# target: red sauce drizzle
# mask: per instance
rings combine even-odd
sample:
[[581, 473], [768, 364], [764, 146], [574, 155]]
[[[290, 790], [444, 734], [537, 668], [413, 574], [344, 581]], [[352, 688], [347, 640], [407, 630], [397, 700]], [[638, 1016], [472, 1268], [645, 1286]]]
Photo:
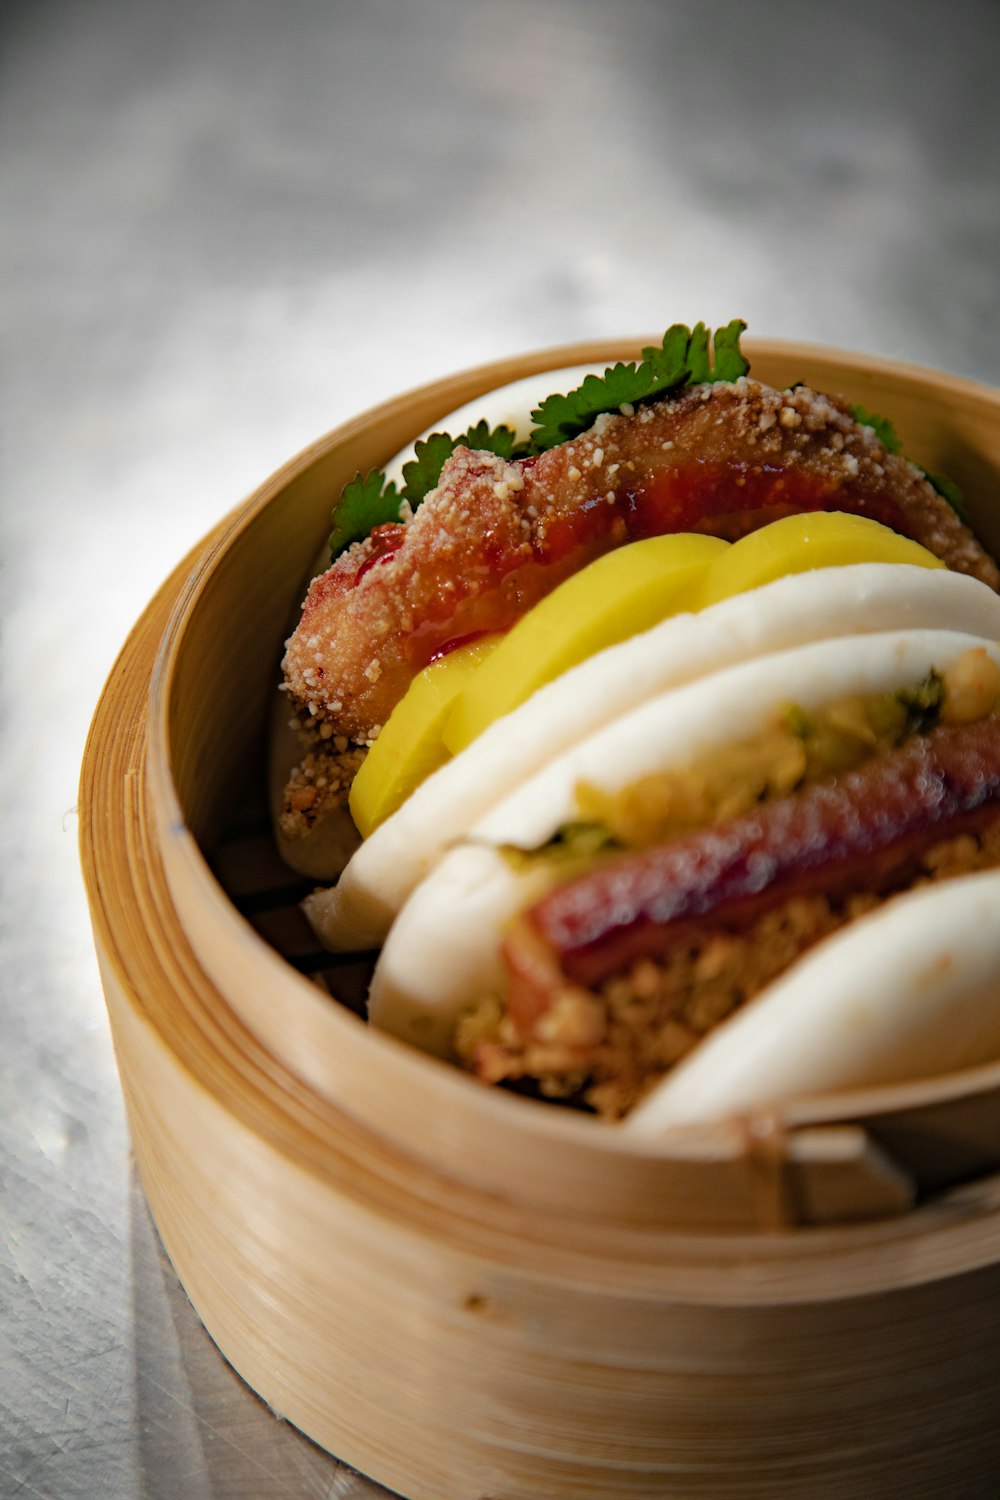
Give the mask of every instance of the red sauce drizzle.
[[454, 651], [496, 632], [484, 629], [479, 629], [448, 639], [439, 646], [428, 659], [427, 665], [433, 664], [449, 655]]
[[407, 531], [403, 525], [395, 523], [387, 523], [373, 529], [368, 540], [373, 544], [373, 552], [361, 565], [354, 576], [351, 586], [356, 587], [371, 568], [390, 559], [403, 543]]

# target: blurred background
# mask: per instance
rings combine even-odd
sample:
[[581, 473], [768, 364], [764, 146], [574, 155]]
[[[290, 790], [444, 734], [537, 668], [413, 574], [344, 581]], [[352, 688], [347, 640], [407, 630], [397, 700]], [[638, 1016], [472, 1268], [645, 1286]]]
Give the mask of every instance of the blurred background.
[[2, 582], [0, 1124], [0, 1496], [73, 1497], [367, 1497], [382, 1493], [276, 1421], [225, 1366], [202, 1331], [161, 1252], [134, 1175], [77, 865], [75, 787], [89, 717], [118, 648], [154, 588], [207, 529], [292, 453], [348, 416], [409, 386], [506, 353], [594, 336], [656, 334], [672, 322], [747, 320], [752, 333], [814, 341], [924, 363], [1000, 385], [1000, 9], [995, 0], [771, 0], [767, 6], [718, 0], [206, 0], [7, 0], [0, 14], [0, 314], [6, 351], [2, 371]]

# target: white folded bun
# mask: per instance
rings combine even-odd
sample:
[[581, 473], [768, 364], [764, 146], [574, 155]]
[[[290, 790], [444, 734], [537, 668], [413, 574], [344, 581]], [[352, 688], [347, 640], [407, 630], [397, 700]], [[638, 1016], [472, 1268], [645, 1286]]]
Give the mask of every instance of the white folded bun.
[[544, 875], [536, 868], [525, 874], [498, 851], [504, 845], [528, 850], [540, 847], [576, 815], [576, 787], [584, 780], [611, 794], [656, 771], [693, 766], [709, 750], [751, 738], [769, 727], [777, 707], [792, 701], [808, 712], [843, 697], [891, 692], [921, 682], [932, 669], [944, 670], [965, 651], [983, 646], [1000, 666], [1000, 648], [992, 641], [958, 631], [924, 630], [884, 632], [867, 637], [862, 651], [853, 636], [815, 642], [723, 669], [685, 686], [659, 694], [577, 742], [510, 793], [469, 829], [464, 846], [451, 850], [413, 892], [391, 929], [374, 973], [368, 1006], [372, 1023], [432, 1052], [447, 1053], [455, 1021], [465, 1006], [503, 986], [500, 940], [508, 919], [538, 896]]
[[528, 701], [495, 723], [461, 753], [431, 776], [356, 850], [336, 887], [308, 897], [305, 908], [320, 940], [334, 950], [356, 950], [380, 946], [405, 901], [453, 845], [520, 784], [567, 749], [657, 694], [737, 663], [836, 635], [866, 635], [918, 626], [1000, 638], [1000, 598], [985, 585], [965, 575], [911, 565], [866, 563], [789, 576], [704, 609], [699, 615], [683, 614], [602, 652], [540, 689]]
[[988, 872], [922, 888], [895, 899], [817, 945], [781, 977], [720, 1026], [631, 1113], [621, 1128], [635, 1137], [656, 1138], [668, 1129], [845, 1089], [920, 1079], [974, 1066], [1000, 1057], [1000, 873]]

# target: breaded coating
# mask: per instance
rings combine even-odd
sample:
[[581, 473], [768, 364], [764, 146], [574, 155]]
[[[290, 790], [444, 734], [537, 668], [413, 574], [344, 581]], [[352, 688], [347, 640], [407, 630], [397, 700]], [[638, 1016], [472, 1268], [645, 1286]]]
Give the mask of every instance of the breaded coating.
[[371, 742], [417, 672], [439, 653], [471, 635], [504, 629], [578, 567], [626, 541], [677, 531], [701, 531], [733, 540], [780, 517], [802, 511], [843, 510], [875, 519], [923, 544], [949, 566], [1000, 587], [997, 566], [917, 468], [885, 448], [872, 429], [856, 423], [845, 404], [804, 387], [781, 392], [744, 377], [736, 382], [697, 386], [639, 408], [599, 417], [590, 431], [537, 457], [511, 461], [459, 447], [446, 464], [439, 483], [408, 524], [381, 526], [368, 539], [351, 547], [311, 586], [284, 661], [285, 683], [295, 706], [359, 743]]

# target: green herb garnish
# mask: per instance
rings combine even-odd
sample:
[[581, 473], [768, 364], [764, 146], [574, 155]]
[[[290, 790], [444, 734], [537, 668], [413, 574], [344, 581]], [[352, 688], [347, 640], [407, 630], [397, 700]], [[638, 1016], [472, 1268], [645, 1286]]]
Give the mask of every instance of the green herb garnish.
[[535, 424], [528, 440], [533, 452], [541, 453], [586, 431], [602, 413], [640, 402], [686, 385], [734, 380], [747, 373], [749, 365], [739, 349], [739, 339], [747, 324], [735, 319], [714, 335], [715, 364], [709, 353], [710, 331], [700, 322], [692, 331], [683, 325], [674, 325], [664, 334], [661, 345], [643, 349], [641, 363], [619, 363], [607, 369], [602, 376], [588, 375], [579, 386], [565, 395], [551, 395], [531, 414]]
[[907, 718], [905, 734], [925, 733], [935, 726], [939, 720], [943, 695], [943, 682], [941, 676], [932, 669], [924, 680], [913, 687], [898, 690], [895, 695], [906, 710]]
[[738, 344], [747, 324], [737, 319], [712, 333], [700, 322], [691, 331], [684, 325], [674, 325], [664, 334], [661, 345], [643, 349], [641, 363], [618, 363], [599, 376], [587, 376], [579, 387], [565, 395], [551, 395], [532, 414], [534, 425], [527, 441], [518, 445], [514, 431], [505, 425], [492, 428], [482, 420], [457, 437], [439, 431], [416, 443], [414, 458], [404, 466], [402, 492], [379, 471], [356, 476], [345, 488], [334, 509], [330, 546], [332, 560], [355, 541], [363, 540], [376, 525], [401, 520], [400, 506], [405, 501], [413, 511], [438, 483], [445, 462], [459, 445], [509, 458], [543, 452], [587, 430], [600, 414], [638, 403], [688, 385], [735, 380], [748, 372], [749, 365]]
[[377, 525], [400, 521], [400, 507], [402, 498], [394, 483], [388, 482], [381, 471], [373, 470], [363, 477], [359, 471], [345, 487], [333, 511], [333, 527], [329, 540], [331, 557], [335, 558], [354, 542], [365, 539]]
[[890, 419], [870, 411], [859, 405], [854, 405], [850, 408], [852, 417], [861, 425], [871, 428], [883, 445], [890, 453], [899, 454], [901, 450], [901, 444], [894, 425]]
[[514, 431], [505, 425], [492, 429], [482, 420], [455, 439], [445, 433], [435, 433], [415, 444], [415, 457], [403, 469], [404, 484], [401, 492], [381, 471], [373, 470], [363, 477], [359, 472], [343, 490], [332, 514], [333, 527], [329, 540], [332, 560], [354, 542], [364, 540], [377, 525], [401, 521], [401, 505], [406, 501], [412, 510], [438, 482], [444, 463], [456, 447], [463, 444], [471, 448], [491, 451], [502, 457], [512, 457], [518, 452]]
[[[859, 405], [851, 406], [851, 414], [858, 423], [872, 429], [888, 451], [897, 455], [901, 453], [901, 443], [893, 423], [887, 418], [867, 410]], [[937, 493], [951, 506], [960, 520], [967, 523], [968, 517], [964, 495], [960, 487], [945, 474], [924, 469], [920, 464], [913, 464]]]
[[952, 508], [960, 520], [967, 524], [969, 520], [964, 494], [959, 485], [948, 476], [940, 472], [924, 470], [921, 471], [932, 487]]
[[709, 333], [702, 323], [697, 324], [692, 334], [688, 354], [690, 369], [688, 384], [724, 382], [732, 382], [749, 373], [749, 362], [740, 350], [740, 338], [747, 325], [741, 320], [735, 319], [715, 332], [712, 341], [714, 353], [714, 367], [709, 355]]
[[492, 429], [483, 419], [456, 438], [444, 432], [436, 432], [415, 444], [415, 457], [403, 467], [403, 496], [414, 509], [431, 490], [437, 486], [444, 464], [456, 448], [463, 445], [478, 451], [488, 451], [504, 458], [512, 458], [518, 450], [514, 430], [504, 424]]

